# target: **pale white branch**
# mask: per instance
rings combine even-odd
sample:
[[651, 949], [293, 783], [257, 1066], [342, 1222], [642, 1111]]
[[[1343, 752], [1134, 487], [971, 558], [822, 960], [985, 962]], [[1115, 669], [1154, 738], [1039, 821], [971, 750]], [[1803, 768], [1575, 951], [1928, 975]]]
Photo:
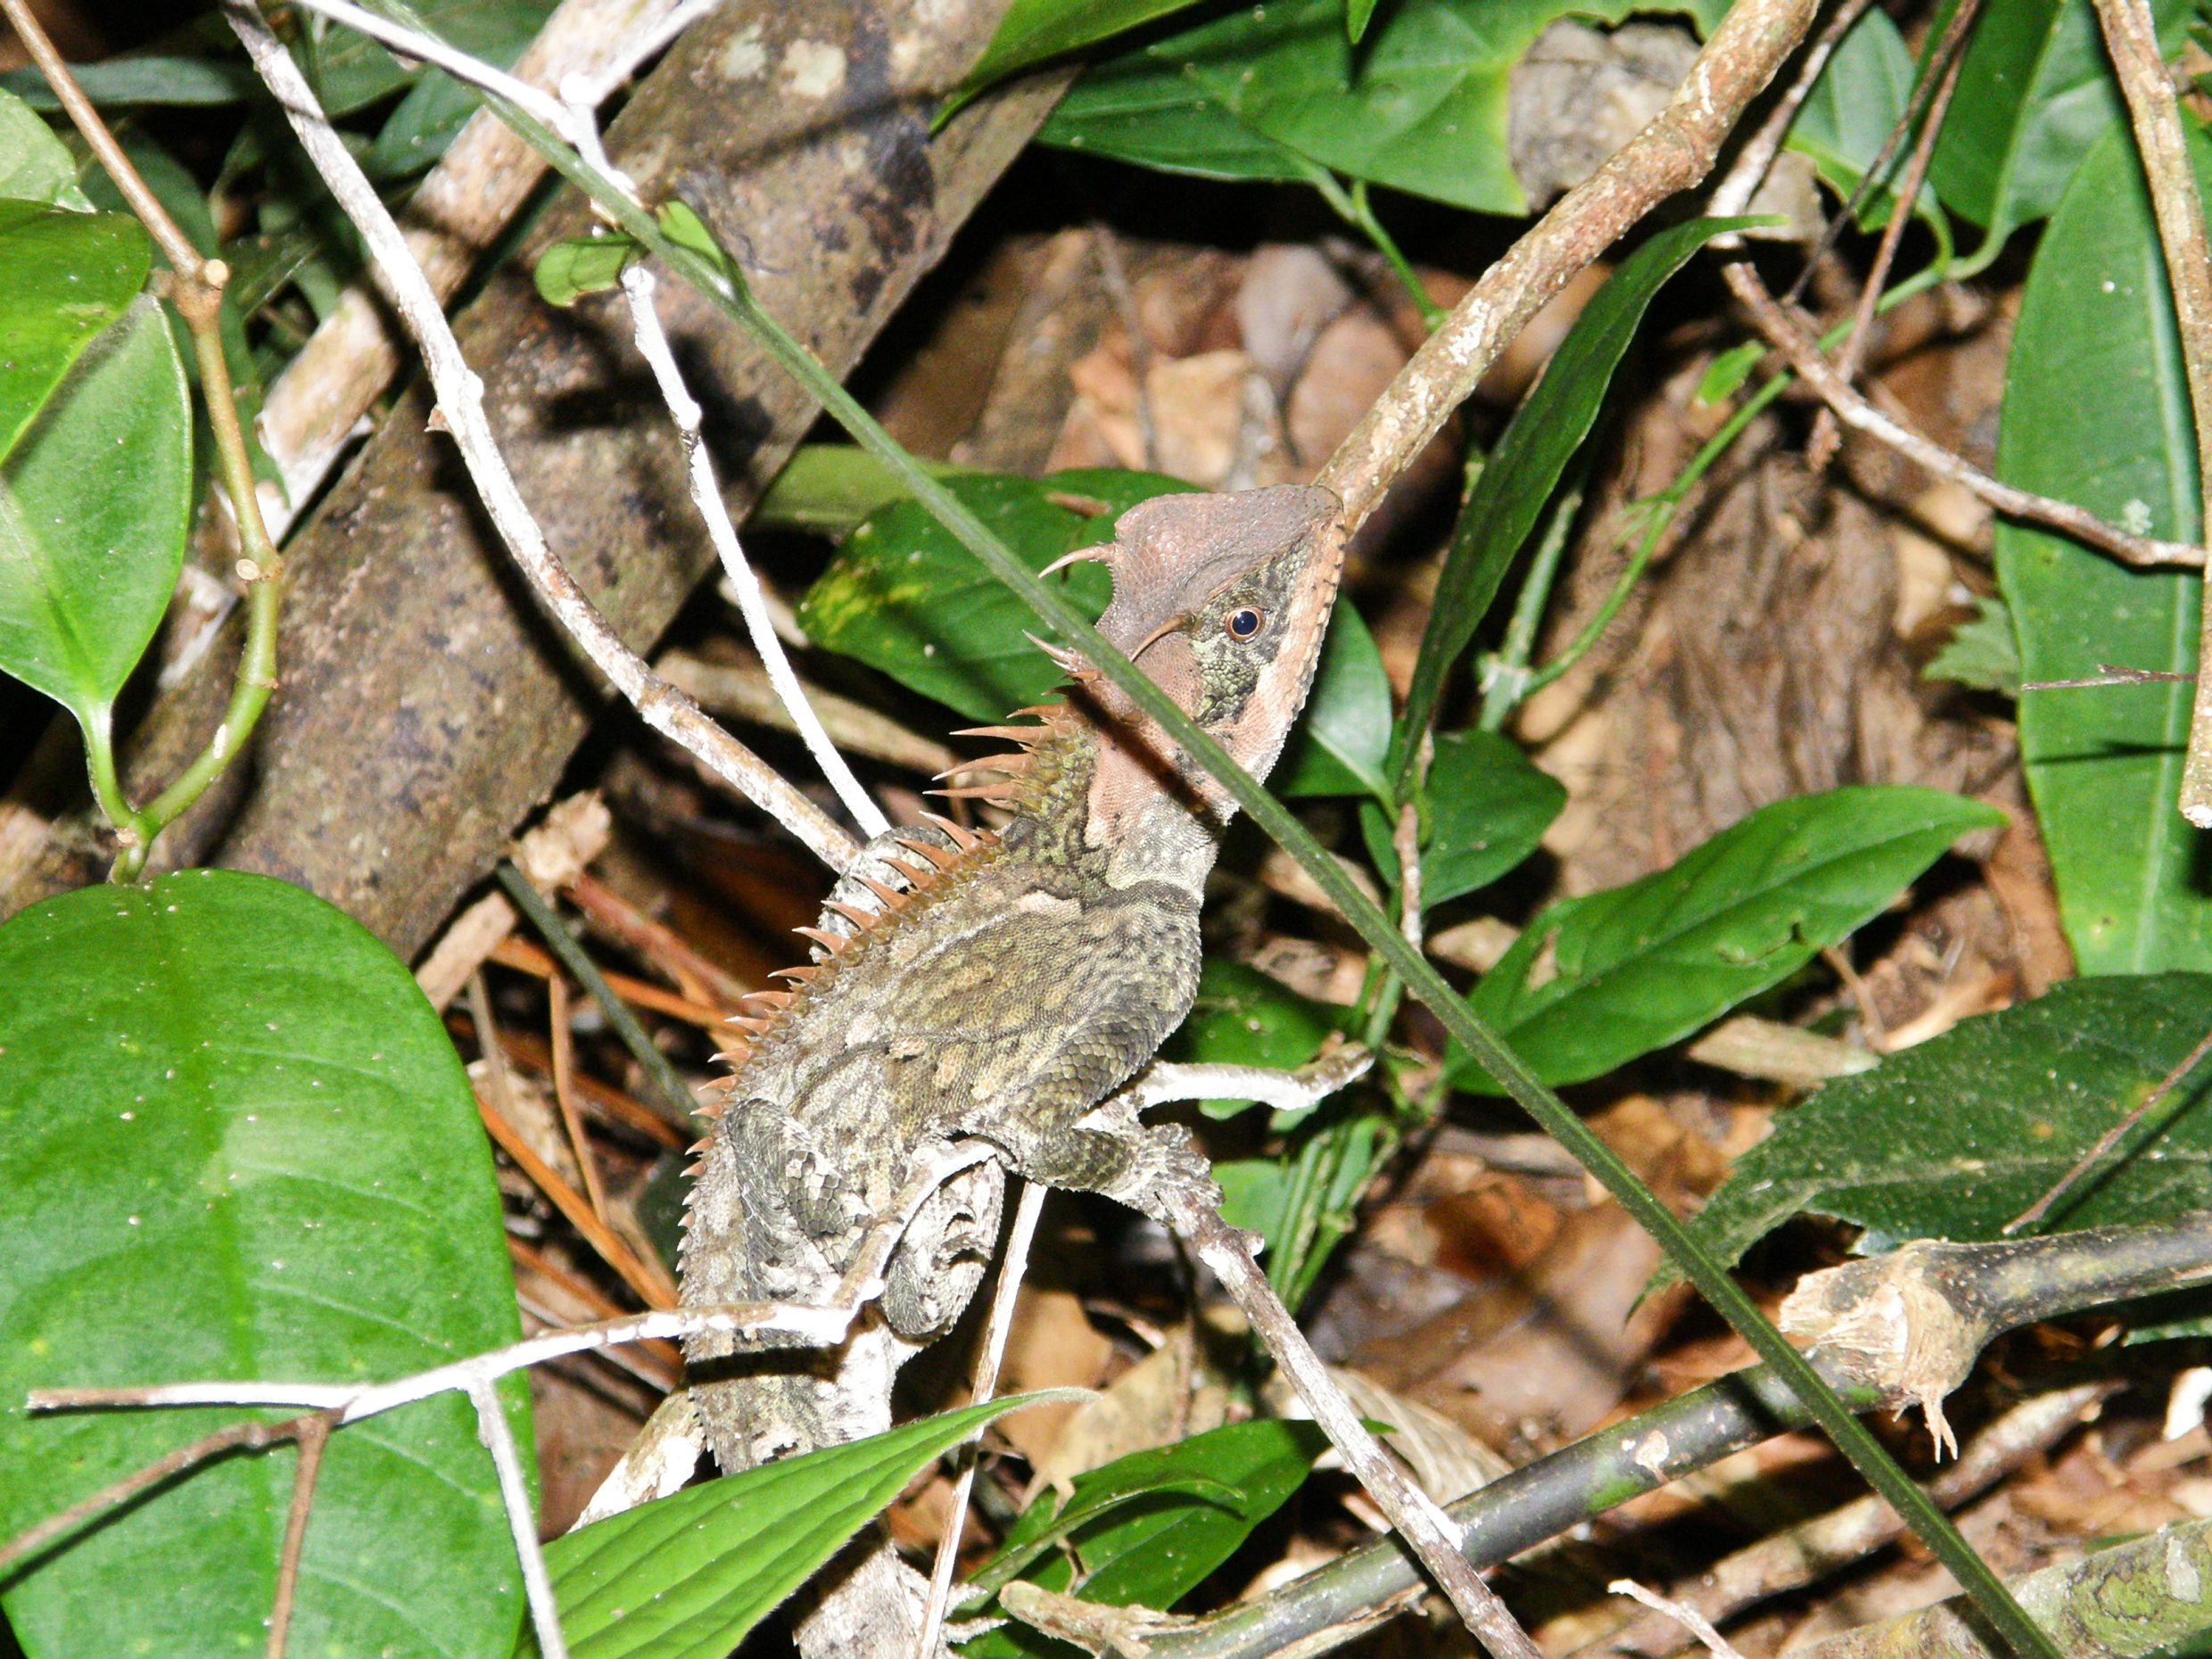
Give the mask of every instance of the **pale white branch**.
[[226, 14], [333, 195], [369, 245], [382, 284], [419, 345], [444, 424], [451, 433], [493, 524], [551, 615], [652, 727], [682, 745], [719, 777], [768, 813], [832, 868], [843, 871], [858, 851], [854, 838], [680, 692], [659, 678], [622, 641], [546, 542], [504, 461], [484, 412], [482, 383], [468, 367], [433, 293], [391, 215], [330, 123], [298, 67], [249, 0], [225, 0]]

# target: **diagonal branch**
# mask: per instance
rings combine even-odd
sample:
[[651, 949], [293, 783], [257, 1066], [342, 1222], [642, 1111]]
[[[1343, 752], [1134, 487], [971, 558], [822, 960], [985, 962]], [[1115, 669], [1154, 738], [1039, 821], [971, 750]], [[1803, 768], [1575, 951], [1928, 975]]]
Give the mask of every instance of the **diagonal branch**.
[[482, 382], [467, 365], [440, 305], [392, 216], [327, 119], [304, 76], [249, 0], [227, 0], [226, 13], [319, 174], [369, 244], [384, 286], [421, 350], [441, 414], [479, 488], [487, 513], [541, 601], [567, 634], [654, 729], [673, 739], [776, 820], [833, 870], [843, 871], [858, 850], [852, 837], [685, 696], [655, 673], [617, 635], [547, 543], [507, 467], [484, 413]]

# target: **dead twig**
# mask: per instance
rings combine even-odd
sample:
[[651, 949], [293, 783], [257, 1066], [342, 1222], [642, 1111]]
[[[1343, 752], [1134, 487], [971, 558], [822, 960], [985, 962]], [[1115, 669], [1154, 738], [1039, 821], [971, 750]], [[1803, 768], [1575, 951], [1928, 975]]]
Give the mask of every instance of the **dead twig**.
[[293, 1490], [282, 1547], [269, 1620], [266, 1653], [268, 1659], [283, 1659], [296, 1590], [300, 1563], [322, 1457], [333, 1424], [329, 1413], [313, 1413], [300, 1420]]
[[[1002, 1256], [972, 1391], [972, 1401], [980, 1404], [995, 1398], [1018, 1297], [1047, 1190], [1041, 1184], [1024, 1184]], [[961, 1448], [962, 1461], [937, 1552], [917, 1648], [918, 1655], [936, 1655], [959, 1558], [961, 1541], [978, 1465], [977, 1435]]]
[[[1875, 313], [1907, 225], [1911, 222], [1965, 56], [1964, 46], [1979, 9], [1980, 0], [1960, 0], [1937, 45], [1924, 87], [1934, 87], [1920, 120], [1919, 136], [1896, 190], [1896, 199], [1856, 302], [1851, 326], [1836, 359], [1836, 373], [1847, 384], [1856, 380]], [[1826, 470], [1841, 442], [1833, 412], [1822, 409], [1808, 447], [1808, 464], [1816, 474]], [[1896, 130], [1900, 134], [1910, 127], [1911, 113]], [[1876, 169], [1869, 169], [1868, 179], [1879, 176]], [[1804, 272], [1809, 276], [1813, 265], [1808, 260]]]

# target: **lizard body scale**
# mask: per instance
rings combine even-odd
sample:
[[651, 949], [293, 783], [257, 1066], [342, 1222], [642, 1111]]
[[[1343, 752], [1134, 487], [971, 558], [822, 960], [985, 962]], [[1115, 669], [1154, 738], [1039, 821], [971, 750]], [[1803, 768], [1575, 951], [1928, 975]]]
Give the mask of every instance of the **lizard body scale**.
[[[1206, 1164], [1181, 1128], [1143, 1126], [1110, 1099], [1184, 1019], [1196, 990], [1201, 889], [1234, 804], [1093, 669], [1064, 657], [1074, 681], [1065, 700], [1022, 712], [1033, 723], [984, 730], [1020, 747], [992, 766], [1005, 780], [965, 790], [1011, 813], [1000, 830], [978, 832], [942, 821], [877, 837], [833, 889], [813, 937], [813, 960], [745, 1027], [728, 1104], [703, 1146], [687, 1214], [681, 1264], [685, 1302], [825, 1301], [920, 1161], [958, 1139], [981, 1138], [1002, 1156], [957, 1173], [922, 1206], [890, 1260], [881, 1297], [834, 1351], [697, 1338], [687, 1346], [697, 1417], [721, 1466], [731, 1470], [887, 1429], [896, 1369], [959, 1319], [997, 1242], [1005, 1168], [1047, 1184], [1102, 1193], [1159, 1217], [1156, 1195], [1171, 1185], [1211, 1184]], [[1099, 629], [1258, 776], [1271, 767], [1307, 695], [1341, 566], [1337, 500], [1325, 490], [1284, 486], [1240, 494], [1158, 496], [1127, 511], [1100, 557], [1115, 583]], [[806, 1659], [908, 1659], [917, 1649], [923, 1585], [880, 1538], [834, 1562], [796, 1631]]]

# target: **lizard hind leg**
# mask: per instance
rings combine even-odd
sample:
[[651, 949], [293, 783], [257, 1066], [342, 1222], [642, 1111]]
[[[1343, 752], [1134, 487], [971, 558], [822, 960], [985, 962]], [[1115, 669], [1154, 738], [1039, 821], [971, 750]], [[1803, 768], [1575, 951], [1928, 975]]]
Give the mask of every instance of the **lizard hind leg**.
[[962, 1171], [948, 1179], [918, 1210], [887, 1271], [880, 1303], [886, 1321], [899, 1337], [918, 1347], [940, 1338], [957, 1322], [970, 1300], [998, 1242], [1004, 1194], [1004, 1168], [995, 1160]]
[[1170, 1219], [1165, 1200], [1169, 1193], [1193, 1193], [1217, 1206], [1221, 1199], [1209, 1163], [1186, 1128], [1179, 1125], [1145, 1125], [1139, 1119], [1131, 1094], [1124, 1092], [1109, 1097], [1071, 1124], [1024, 1138], [1011, 1151], [1014, 1169], [1027, 1178], [1060, 1188], [1098, 1193], [1167, 1225]]

